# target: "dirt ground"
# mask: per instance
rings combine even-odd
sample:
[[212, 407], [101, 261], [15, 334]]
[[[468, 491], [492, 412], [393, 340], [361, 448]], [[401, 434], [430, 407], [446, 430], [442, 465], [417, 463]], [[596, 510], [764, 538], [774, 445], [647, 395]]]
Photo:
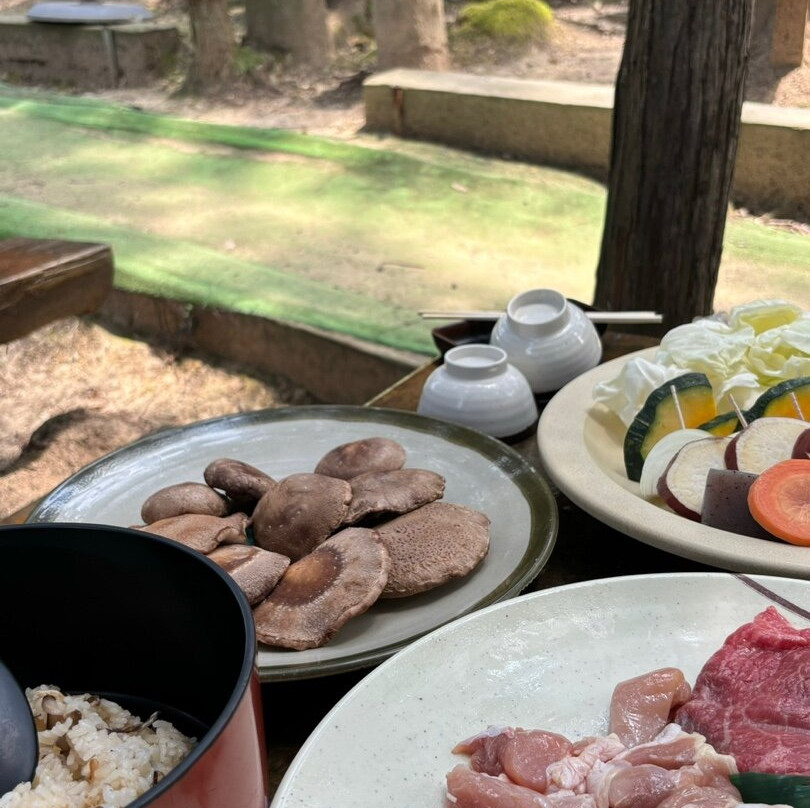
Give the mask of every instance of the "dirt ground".
[[[274, 126], [342, 138], [353, 138], [361, 132], [365, 120], [361, 96], [362, 81], [374, 68], [373, 46], [367, 36], [354, 35], [338, 51], [332, 68], [318, 71], [272, 59], [245, 73], [238, 81], [203, 99], [188, 98], [177, 92], [182, 75], [175, 75], [161, 87], [101, 92], [100, 97], [136, 105], [148, 110], [234, 124]], [[547, 41], [524, 51], [496, 52], [494, 49], [468, 49], [454, 42], [451, 27], [451, 71], [611, 85], [615, 80], [622, 54], [628, 1], [600, 2], [600, 0], [553, 0], [555, 22]], [[745, 100], [784, 106], [810, 107], [810, 18], [806, 22], [804, 65], [795, 69], [775, 68], [768, 61], [768, 41], [763, 36], [752, 41]], [[233, 6], [234, 26], [237, 39], [243, 36], [241, 7]], [[160, 0], [151, 0], [157, 5], [156, 11], [176, 20], [182, 31], [185, 17], [171, 10], [160, 12]], [[450, 24], [460, 3], [447, 3]]]
[[205, 357], [177, 355], [165, 348], [122, 336], [88, 319], [71, 317], [48, 325], [23, 338], [0, 346], [0, 451], [0, 520], [46, 493], [88, 462], [155, 430], [237, 412], [315, 402], [308, 393], [280, 377], [257, 379], [235, 367], [214, 363]]
[[[345, 30], [346, 18], [333, 11], [333, 27], [342, 29], [332, 66], [318, 70], [292, 64], [281, 55], [256, 54], [244, 49], [239, 78], [201, 97], [189, 97], [180, 90], [189, 58], [187, 17], [184, 0], [140, 0], [155, 13], [155, 20], [177, 25], [184, 43], [175, 73], [152, 87], [103, 91], [87, 94], [151, 111], [225, 123], [287, 128], [335, 137], [352, 138], [360, 133], [365, 122], [361, 96], [362, 80], [374, 70], [374, 46], [366, 30]], [[527, 50], [470, 49], [452, 38], [453, 21], [464, 0], [446, 0], [447, 17], [451, 33], [451, 69], [456, 71], [527, 78], [613, 84], [621, 60], [628, 0], [549, 0], [556, 18], [547, 41]], [[753, 39], [745, 99], [782, 106], [810, 107], [810, 18], [806, 28], [804, 65], [793, 69], [775, 68], [769, 64], [766, 37]], [[236, 45], [244, 39], [244, 9], [237, 0], [231, 0], [231, 14]], [[0, 13], [23, 13], [37, 0], [0, 0]], [[364, 0], [343, 0], [344, 5], [354, 11], [363, 6]]]
[[[229, 413], [310, 401], [308, 394], [283, 379], [254, 379], [235, 368], [221, 367], [201, 357], [176, 356], [167, 350], [113, 334], [94, 322], [69, 318], [0, 348], [0, 516], [2, 520], [45, 493], [88, 462], [153, 430]], [[246, 69], [239, 79], [201, 99], [180, 94], [183, 58], [176, 74], [155, 87], [106, 91], [95, 96], [153, 111], [225, 123], [280, 127], [344, 138], [358, 137], [364, 123], [361, 95], [362, 80], [373, 68], [373, 52], [369, 38], [361, 32], [347, 38], [330, 70], [316, 71], [291, 65], [278, 58], [268, 58]], [[453, 70], [531, 78], [613, 83], [620, 62], [627, 3], [556, 1], [554, 29], [548, 42], [523, 53], [455, 53]], [[806, 46], [804, 66], [785, 72], [771, 68], [763, 42], [753, 49], [746, 99], [789, 106], [810, 106], [810, 43]], [[163, 19], [175, 21], [186, 34], [187, 25], [180, 0], [152, 0], [146, 3]], [[0, 0], [0, 12], [24, 12], [31, 4], [30, 0]], [[234, 4], [232, 11], [236, 36], [242, 35], [242, 9]]]

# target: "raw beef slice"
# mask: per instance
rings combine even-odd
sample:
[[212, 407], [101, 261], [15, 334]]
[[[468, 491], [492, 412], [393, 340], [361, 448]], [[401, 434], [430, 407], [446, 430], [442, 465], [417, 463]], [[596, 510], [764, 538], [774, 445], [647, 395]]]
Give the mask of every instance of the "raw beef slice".
[[773, 607], [769, 607], [751, 622], [740, 627], [727, 638], [724, 644], [706, 663], [695, 682], [692, 698], [677, 711], [675, 719], [685, 730], [702, 733], [718, 752], [734, 755], [740, 771], [755, 771], [782, 774], [810, 774], [810, 629], [796, 629]]

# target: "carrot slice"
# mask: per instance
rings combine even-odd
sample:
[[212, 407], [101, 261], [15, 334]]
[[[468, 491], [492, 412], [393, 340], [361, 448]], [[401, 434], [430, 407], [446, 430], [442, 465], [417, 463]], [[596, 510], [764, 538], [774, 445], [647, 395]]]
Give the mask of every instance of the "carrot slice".
[[749, 488], [748, 505], [753, 517], [765, 530], [777, 537], [796, 545], [810, 546], [810, 460], [800, 459], [790, 459], [775, 464], [761, 473]]

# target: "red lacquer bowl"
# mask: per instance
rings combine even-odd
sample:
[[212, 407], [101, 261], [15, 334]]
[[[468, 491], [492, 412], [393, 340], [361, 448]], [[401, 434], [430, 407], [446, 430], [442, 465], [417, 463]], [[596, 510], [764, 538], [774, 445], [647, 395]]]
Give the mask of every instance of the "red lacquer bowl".
[[99, 694], [119, 703], [146, 719], [153, 711], [199, 741], [188, 757], [156, 785], [130, 804], [134, 808], [266, 808], [269, 799], [260, 687], [255, 663], [256, 643], [252, 615], [246, 599], [226, 573], [202, 555], [161, 537], [125, 528], [75, 524], [38, 524], [0, 528], [0, 613], [2, 617], [2, 652], [4, 661], [23, 687], [52, 684], [67, 692]]

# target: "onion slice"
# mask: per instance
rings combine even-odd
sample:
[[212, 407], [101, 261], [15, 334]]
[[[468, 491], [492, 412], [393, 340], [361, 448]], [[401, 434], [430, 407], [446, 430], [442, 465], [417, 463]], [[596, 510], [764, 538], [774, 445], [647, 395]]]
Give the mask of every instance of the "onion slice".
[[680, 429], [667, 434], [654, 445], [648, 454], [643, 465], [639, 483], [641, 496], [648, 500], [658, 496], [657, 487], [658, 481], [664, 473], [675, 454], [685, 445], [696, 440], [704, 439], [712, 435], [702, 429]]

